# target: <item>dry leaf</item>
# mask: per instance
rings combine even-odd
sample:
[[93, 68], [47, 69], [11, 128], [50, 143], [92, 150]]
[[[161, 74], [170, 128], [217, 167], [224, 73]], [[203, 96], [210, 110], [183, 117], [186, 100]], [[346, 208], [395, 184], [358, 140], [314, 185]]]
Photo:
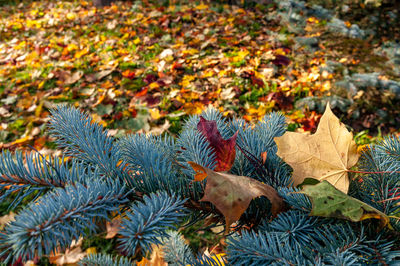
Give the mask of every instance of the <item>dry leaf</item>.
[[152, 252], [150, 260], [144, 257], [143, 256], [142, 260], [136, 263], [136, 266], [167, 266], [168, 264], [164, 261], [162, 253], [162, 249], [158, 246], [153, 244], [152, 247], [153, 252]]
[[85, 77], [88, 82], [94, 82], [100, 80], [105, 77], [111, 74], [115, 69], [116, 68], [114, 68], [105, 70], [95, 73], [91, 74], [87, 74]]
[[66, 76], [65, 81], [64, 79], [64, 84], [66, 85], [70, 85], [75, 83], [83, 76], [83, 72], [82, 71], [78, 71], [76, 72], [75, 72], [71, 75]]
[[0, 218], [0, 230], [3, 230], [6, 224], [8, 224], [10, 222], [15, 220], [15, 213], [11, 212], [10, 213], [1, 217]]
[[208, 168], [199, 165], [193, 162], [188, 162], [196, 172], [195, 179], [196, 181], [200, 181], [207, 177], [207, 181], [204, 195], [201, 201], [208, 201], [214, 204], [220, 212], [224, 215], [226, 222], [226, 231], [229, 231], [229, 228], [232, 223], [238, 220], [248, 207], [252, 199], [263, 196], [267, 197], [270, 201], [272, 206], [271, 211], [274, 216], [284, 209], [284, 202], [273, 187], [262, 183], [254, 179], [244, 176], [238, 176], [224, 172], [216, 172]]
[[65, 252], [66, 253], [53, 253], [53, 254], [49, 256], [49, 262], [54, 264], [61, 265], [69, 264], [78, 262], [84, 257], [87, 255], [85, 251], [84, 253], [81, 248], [82, 242], [83, 242], [83, 238], [81, 238], [77, 241], [73, 240], [70, 246]]
[[208, 257], [216, 263], [216, 265], [225, 266], [226, 264], [226, 253], [211, 254], [213, 251], [210, 252], [207, 247], [203, 254], [203, 257], [204, 259]]
[[321, 181], [326, 180], [345, 193], [347, 193], [349, 185], [348, 170], [357, 163], [359, 156], [356, 145], [353, 139], [353, 136], [332, 112], [328, 104], [318, 126], [316, 133], [312, 135], [292, 132], [287, 132], [282, 136], [274, 139], [278, 147], [278, 155], [293, 168], [293, 176], [294, 186], [303, 182], [305, 178], [313, 178]]
[[105, 239], [110, 239], [115, 237], [119, 231], [120, 228], [121, 218], [120, 216], [118, 216], [111, 220], [111, 222], [106, 222], [106, 226], [107, 234], [105, 237]]

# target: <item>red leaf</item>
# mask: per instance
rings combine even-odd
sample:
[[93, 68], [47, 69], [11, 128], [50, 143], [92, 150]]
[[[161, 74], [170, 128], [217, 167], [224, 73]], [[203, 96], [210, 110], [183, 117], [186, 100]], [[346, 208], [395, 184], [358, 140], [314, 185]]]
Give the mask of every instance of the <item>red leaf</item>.
[[257, 85], [261, 88], [263, 88], [265, 85], [263, 80], [254, 76], [252, 76], [251, 79], [253, 85]]
[[272, 62], [273, 64], [278, 65], [286, 66], [290, 64], [290, 59], [288, 57], [281, 55], [276, 55], [274, 60]]
[[149, 84], [156, 81], [158, 78], [156, 75], [152, 74], [148, 74], [143, 80], [145, 82], [148, 84]]
[[235, 133], [231, 138], [227, 140], [223, 139], [217, 127], [216, 121], [209, 121], [200, 116], [200, 121], [197, 126], [197, 129], [205, 136], [211, 147], [215, 150], [217, 163], [215, 171], [229, 171], [234, 163], [236, 151], [235, 147], [236, 143], [236, 140], [238, 132]]
[[136, 74], [135, 76], [135, 72], [129, 70], [125, 70], [127, 71], [122, 72], [122, 76], [126, 78], [131, 79], [131, 80], [135, 78]]

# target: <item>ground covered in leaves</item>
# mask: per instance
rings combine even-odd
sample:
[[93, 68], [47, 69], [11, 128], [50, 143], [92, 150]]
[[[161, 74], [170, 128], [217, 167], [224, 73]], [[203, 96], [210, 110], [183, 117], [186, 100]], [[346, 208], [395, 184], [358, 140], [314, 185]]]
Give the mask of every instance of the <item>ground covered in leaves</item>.
[[[289, 130], [313, 131], [328, 100], [345, 122], [356, 130], [363, 141], [368, 141], [367, 134], [397, 132], [400, 91], [396, 70], [386, 54], [374, 52], [383, 42], [365, 38], [355, 38], [328, 29], [332, 20], [303, 14], [305, 25], [284, 17], [288, 11], [284, 4], [271, 1], [264, 5], [254, 5], [250, 8], [218, 3], [179, 1], [170, 4], [150, 3], [146, 1], [122, 2], [100, 10], [87, 1], [37, 1], [18, 5], [3, 5], [0, 11], [0, 144], [1, 149], [30, 144], [40, 150], [52, 150], [54, 146], [44, 132], [50, 107], [58, 103], [70, 103], [92, 113], [96, 120], [111, 130], [111, 135], [140, 131], [158, 133], [168, 131], [174, 133], [179, 132], [182, 119], [191, 114], [198, 114], [210, 104], [231, 116], [238, 115], [248, 120], [256, 120], [271, 110], [280, 110], [288, 116]], [[380, 89], [364, 82], [369, 76], [390, 88]], [[350, 32], [354, 28], [351, 21], [344, 21]]]

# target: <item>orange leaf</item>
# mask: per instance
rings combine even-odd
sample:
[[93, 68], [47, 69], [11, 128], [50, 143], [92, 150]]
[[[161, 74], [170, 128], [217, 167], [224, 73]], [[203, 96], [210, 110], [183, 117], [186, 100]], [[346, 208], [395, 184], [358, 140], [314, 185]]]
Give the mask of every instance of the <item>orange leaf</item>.
[[285, 206], [283, 200], [274, 188], [268, 185], [251, 178], [244, 176], [238, 176], [224, 172], [216, 172], [208, 168], [199, 165], [193, 162], [188, 162], [196, 172], [195, 180], [202, 180], [207, 176], [207, 182], [203, 198], [199, 201], [208, 201], [214, 204], [219, 211], [224, 215], [226, 222], [226, 231], [228, 232], [231, 224], [239, 219], [248, 207], [252, 199], [262, 196], [267, 197], [270, 201], [272, 206], [271, 211], [273, 215], [276, 215], [283, 210]]
[[148, 91], [148, 88], [147, 87], [143, 89], [135, 94], [135, 97], [141, 97], [146, 95]]
[[105, 92], [101, 95], [100, 96], [96, 103], [91, 106], [94, 107], [95, 107], [103, 102], [106, 96], [106, 92]]
[[207, 173], [205, 172], [203, 167], [193, 162], [188, 162], [192, 167], [194, 171], [195, 169], [196, 175], [195, 173], [194, 180], [196, 181], [200, 181], [204, 180], [207, 176]]

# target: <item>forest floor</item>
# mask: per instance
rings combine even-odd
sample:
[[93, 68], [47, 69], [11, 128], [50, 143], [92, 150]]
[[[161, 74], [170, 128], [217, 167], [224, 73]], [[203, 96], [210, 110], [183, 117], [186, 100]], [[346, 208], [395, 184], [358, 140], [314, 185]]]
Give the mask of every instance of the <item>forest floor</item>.
[[[260, 5], [247, 8], [231, 5], [178, 1], [170, 5], [157, 5], [146, 2], [120, 2], [100, 10], [85, 1], [35, 1], [30, 3], [3, 5], [0, 11], [0, 143], [0, 148], [12, 148], [29, 144], [44, 152], [55, 148], [45, 131], [50, 108], [59, 103], [69, 103], [91, 113], [94, 118], [117, 136], [132, 132], [179, 133], [181, 120], [192, 114], [199, 114], [210, 104], [228, 116], [239, 116], [254, 121], [271, 111], [282, 111], [288, 118], [289, 130], [314, 131], [326, 103], [330, 101], [337, 115], [356, 132], [358, 143], [368, 143], [373, 135], [398, 132], [400, 88], [395, 66], [387, 54], [378, 51], [383, 39], [353, 38], [329, 29], [330, 21], [306, 14], [294, 21], [285, 17], [288, 11], [279, 4]], [[370, 74], [378, 82], [386, 82], [390, 89], [370, 86], [357, 87], [357, 73], [368, 80]], [[353, 21], [344, 21], [345, 28], [352, 29]]]

